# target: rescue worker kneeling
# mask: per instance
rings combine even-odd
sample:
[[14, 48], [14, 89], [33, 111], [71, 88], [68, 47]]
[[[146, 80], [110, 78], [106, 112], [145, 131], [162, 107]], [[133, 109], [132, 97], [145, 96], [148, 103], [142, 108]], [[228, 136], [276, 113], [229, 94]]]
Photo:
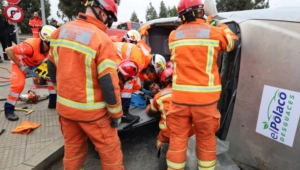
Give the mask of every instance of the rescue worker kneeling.
[[[10, 86], [10, 91], [8, 95], [7, 100], [4, 106], [4, 112], [7, 119], [11, 121], [15, 121], [19, 119], [17, 115], [14, 112], [15, 106], [18, 100], [20, 94], [23, 90], [25, 85], [26, 74], [28, 74], [34, 66], [37, 66], [43, 62], [48, 57], [48, 53], [50, 46], [50, 36], [56, 29], [55, 27], [48, 25], [42, 27], [39, 33], [39, 38], [28, 38], [23, 42], [17, 45], [10, 47], [6, 48], [5, 51], [12, 61], [11, 62], [12, 70], [12, 74], [10, 78], [11, 88]], [[50, 94], [49, 97], [49, 101], [48, 108], [56, 108], [56, 92], [50, 79], [47, 81], [48, 85], [48, 90]]]
[[[164, 88], [158, 93], [155, 95], [153, 99], [151, 104], [147, 106], [146, 113], [151, 117], [156, 116], [160, 113], [160, 118], [159, 125], [160, 131], [157, 137], [157, 151], [158, 155], [161, 160], [159, 165], [161, 170], [162, 169], [167, 169], [166, 156], [167, 151], [168, 149], [170, 138], [170, 132], [167, 128], [166, 120], [166, 116], [168, 113], [169, 108], [171, 100], [172, 90], [172, 82], [173, 68], [168, 68], [161, 73], [160, 80], [161, 81]], [[191, 128], [188, 135], [190, 136], [194, 135], [194, 128]], [[166, 162], [162, 164], [161, 162]]]
[[122, 122], [127, 123], [132, 123], [132, 124], [139, 121], [140, 117], [138, 116], [133, 115], [129, 113], [129, 109], [131, 100], [131, 97], [133, 92], [138, 90], [141, 88], [136, 79], [132, 78], [137, 75], [139, 71], [138, 66], [135, 61], [129, 60], [123, 60], [122, 62], [118, 64], [117, 69], [118, 67], [118, 76], [120, 81], [119, 82], [121, 90], [122, 109], [123, 111]]

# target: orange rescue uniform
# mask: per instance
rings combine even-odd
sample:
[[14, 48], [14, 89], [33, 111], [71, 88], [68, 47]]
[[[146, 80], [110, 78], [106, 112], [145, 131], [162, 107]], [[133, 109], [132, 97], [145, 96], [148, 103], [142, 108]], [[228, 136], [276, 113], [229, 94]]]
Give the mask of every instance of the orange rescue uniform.
[[[167, 127], [166, 120], [166, 115], [169, 109], [170, 103], [171, 101], [172, 89], [171, 85], [168, 85], [168, 86], [155, 95], [150, 106], [151, 107], [147, 106], [147, 111], [145, 112], [149, 114], [151, 113], [158, 114], [156, 113], [160, 114], [160, 118], [159, 125], [160, 131], [157, 137], [157, 150], [158, 152], [163, 143], [169, 143], [170, 139], [170, 132]], [[191, 128], [190, 133], [189, 131], [189, 136], [192, 136], [194, 133], [194, 128]]]
[[[23, 65], [33, 67], [38, 65], [42, 63], [47, 57], [48, 56], [48, 52], [44, 51], [43, 45], [43, 41], [39, 38], [38, 39], [34, 38], [28, 38], [23, 42], [17, 45], [13, 46], [13, 50], [17, 59]], [[23, 90], [25, 85], [25, 80], [26, 76], [20, 69], [13, 61], [11, 61], [12, 73], [10, 78], [11, 88], [10, 86], [10, 91], [7, 97], [7, 100], [4, 108], [6, 113], [12, 113], [14, 112], [14, 108], [18, 100], [18, 98], [20, 94]], [[50, 90], [54, 86], [48, 88], [50, 94], [54, 94], [56, 93]], [[51, 84], [51, 80], [48, 80], [49, 84]]]
[[[83, 168], [86, 157], [87, 145], [88, 136], [94, 144], [98, 152], [101, 159], [102, 169], [107, 170], [111, 169], [118, 170], [123, 170], [123, 157], [117, 131], [117, 129], [110, 126], [112, 118], [120, 118], [122, 115], [119, 81], [116, 69], [115, 56], [112, 42], [105, 32], [106, 26], [96, 18], [80, 13], [77, 19], [62, 26], [51, 35], [51, 45], [49, 59], [50, 64], [48, 68], [50, 77], [56, 77], [57, 89], [57, 110], [60, 116], [60, 121], [65, 142], [64, 167], [67, 170], [76, 170]], [[52, 64], [57, 70], [50, 72], [49, 68]]]
[[144, 73], [141, 73], [142, 70], [146, 68], [149, 64], [152, 56], [149, 54], [150, 55], [145, 55], [143, 51], [136, 45], [131, 43], [120, 42], [116, 42], [114, 43], [114, 47], [116, 54], [116, 63], [118, 64], [122, 61], [126, 59], [130, 59], [134, 61], [138, 64], [139, 68], [139, 77], [141, 81], [143, 81], [148, 78], [147, 77]]
[[41, 28], [43, 24], [41, 19], [39, 18], [41, 17], [32, 17], [29, 21], [29, 25], [31, 28], [33, 36], [33, 38], [39, 38], [39, 32], [38, 32], [40, 28]]
[[186, 161], [186, 151], [188, 143], [188, 133], [192, 124], [194, 124], [196, 133], [197, 146], [198, 168], [208, 170], [214, 169], [216, 165], [216, 148], [215, 133], [219, 127], [220, 114], [217, 108], [217, 101], [219, 100], [221, 91], [221, 79], [218, 71], [217, 60], [219, 50], [230, 52], [234, 47], [234, 39], [238, 39], [230, 29], [225, 24], [218, 27], [214, 27], [207, 24], [201, 19], [197, 19], [196, 21], [183, 24], [177, 28], [177, 30], [172, 31], [169, 37], [169, 46], [171, 54], [171, 59], [174, 64], [174, 69], [172, 89], [172, 100], [170, 109], [167, 115], [167, 126], [170, 131], [170, 144], [167, 156], [167, 160], [168, 168], [178, 170], [184, 169]]

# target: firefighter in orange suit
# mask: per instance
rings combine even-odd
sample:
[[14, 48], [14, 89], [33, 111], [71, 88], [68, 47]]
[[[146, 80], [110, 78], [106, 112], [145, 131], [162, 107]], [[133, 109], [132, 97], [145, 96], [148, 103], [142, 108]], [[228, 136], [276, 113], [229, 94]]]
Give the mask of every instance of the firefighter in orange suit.
[[[7, 100], [4, 106], [5, 115], [7, 119], [11, 121], [15, 121], [19, 119], [17, 115], [14, 112], [15, 106], [18, 100], [19, 95], [23, 91], [25, 83], [26, 74], [27, 74], [31, 71], [32, 67], [36, 66], [44, 62], [48, 55], [51, 34], [57, 29], [49, 25], [45, 25], [39, 33], [40, 38], [29, 38], [20, 44], [10, 47], [5, 50], [7, 54], [11, 59], [12, 73], [10, 79], [11, 84], [10, 91], [8, 95]], [[50, 93], [49, 97], [49, 101], [48, 108], [55, 108], [56, 100], [56, 93], [53, 87], [48, 87], [49, 93]], [[52, 83], [48, 80], [50, 85]]]
[[[156, 115], [160, 114], [160, 118], [159, 125], [160, 131], [157, 137], [157, 152], [160, 158], [164, 159], [165, 162], [165, 155], [169, 145], [168, 144], [170, 140], [170, 132], [167, 128], [166, 119], [166, 115], [169, 109], [170, 104], [171, 100], [172, 90], [172, 82], [173, 68], [169, 68], [162, 71], [162, 72], [160, 76], [160, 80], [162, 84], [164, 87], [160, 92], [155, 95], [150, 105], [148, 105], [146, 109], [146, 113], [151, 117], [158, 116]], [[189, 136], [192, 136], [194, 133], [194, 128], [190, 128], [192, 129], [189, 132]], [[159, 166], [163, 166], [163, 167], [159, 169], [166, 169], [164, 164], [159, 164]]]
[[39, 33], [38, 33], [40, 28], [41, 28], [43, 24], [42, 21], [39, 16], [37, 12], [34, 12], [33, 16], [29, 21], [29, 25], [31, 28], [33, 36], [33, 38], [39, 38]]
[[124, 170], [122, 150], [116, 127], [120, 124], [123, 113], [121, 105], [120, 90], [119, 82], [115, 60], [115, 55], [113, 45], [111, 40], [106, 33], [106, 29], [111, 27], [112, 23], [117, 21], [117, 5], [114, 0], [88, 0], [84, 3], [87, 7], [85, 14], [79, 13], [77, 19], [61, 26], [57, 31], [52, 34], [49, 59], [47, 64], [50, 78], [57, 84], [57, 110], [65, 144], [64, 151], [64, 169], [69, 170], [77, 170], [84, 168], [87, 152], [87, 141], [88, 137], [93, 143], [101, 159], [101, 165], [103, 170]]
[[213, 170], [216, 166], [216, 146], [215, 133], [219, 127], [220, 114], [217, 108], [217, 101], [219, 100], [221, 91], [221, 80], [218, 72], [217, 59], [219, 50], [230, 52], [234, 49], [234, 45], [238, 38], [226, 25], [222, 24], [218, 27], [211, 26], [205, 23], [203, 18], [204, 12], [204, 0], [180, 0], [178, 7], [179, 18], [184, 23], [171, 33], [169, 37], [169, 46], [171, 54], [171, 59], [174, 65], [174, 73], [172, 85], [172, 100], [169, 111], [167, 115], [167, 126], [170, 131], [170, 145], [167, 154], [167, 159], [168, 169], [184, 170], [186, 160], [186, 151], [188, 143], [188, 132], [194, 123], [196, 138], [198, 165], [198, 170]]

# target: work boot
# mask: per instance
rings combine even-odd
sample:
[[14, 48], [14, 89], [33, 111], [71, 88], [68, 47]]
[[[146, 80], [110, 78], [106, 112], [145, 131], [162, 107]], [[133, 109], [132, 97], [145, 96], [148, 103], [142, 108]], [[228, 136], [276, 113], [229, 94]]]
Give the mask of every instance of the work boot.
[[5, 116], [8, 120], [12, 121], [16, 121], [20, 118], [14, 113], [15, 106], [11, 104], [6, 102], [4, 105], [4, 110]]
[[3, 63], [3, 61], [0, 57], [0, 63]]
[[123, 111], [123, 113], [122, 120], [120, 120], [124, 123], [133, 123], [131, 124], [138, 122], [140, 118], [141, 117], [137, 116], [131, 114], [127, 111]]
[[48, 108], [51, 109], [55, 109], [56, 107], [57, 94], [49, 94], [49, 101]]
[[159, 170], [164, 170], [168, 169], [167, 163], [166, 160], [166, 156], [169, 146], [169, 144], [167, 143], [163, 143], [161, 147], [160, 146], [159, 155]]
[[6, 118], [10, 121], [15, 121], [19, 120], [19, 118], [14, 112], [10, 113], [6, 113], [5, 111], [5, 114]]

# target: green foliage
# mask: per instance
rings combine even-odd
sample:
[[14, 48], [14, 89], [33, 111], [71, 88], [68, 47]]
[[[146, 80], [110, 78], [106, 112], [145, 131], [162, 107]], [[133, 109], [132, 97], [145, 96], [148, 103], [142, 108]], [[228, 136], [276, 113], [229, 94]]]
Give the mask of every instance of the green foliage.
[[120, 1], [122, 0], [117, 0], [117, 4], [120, 5]]
[[[38, 0], [21, 0], [18, 4], [18, 6], [20, 6], [24, 12], [25, 15], [23, 21], [17, 24], [20, 28], [22, 33], [26, 34], [31, 33], [31, 29], [28, 25], [29, 23], [29, 19], [32, 18], [34, 12], [38, 12], [39, 15], [42, 19], [40, 8], [41, 8], [40, 1]], [[50, 15], [50, 10], [51, 4], [50, 6], [49, 0], [44, 0], [45, 10], [45, 18], [47, 19]], [[50, 24], [47, 20], [46, 23], [46, 24]]]
[[163, 1], [161, 1], [160, 6], [159, 18], [167, 18], [168, 16], [168, 11]]
[[170, 9], [168, 6], [168, 17], [174, 17], [178, 16], [178, 14], [176, 6], [175, 5]]
[[146, 21], [151, 21], [149, 20], [157, 19], [158, 18], [157, 13], [154, 7], [153, 8], [151, 1], [148, 7], [147, 6], [146, 15]]
[[236, 11], [247, 10], [256, 9], [260, 9], [269, 8], [269, 0], [216, 0], [217, 6], [216, 4], [218, 12]]
[[130, 21], [135, 22], [139, 22], [139, 20], [135, 11], [134, 11], [131, 16]]
[[59, 11], [57, 11], [57, 16], [66, 22], [69, 21], [74, 20], [77, 16], [79, 12], [85, 12], [86, 6], [85, 8], [83, 0], [60, 0], [58, 6]]
[[4, 0], [0, 0], [0, 9], [2, 9], [2, 13], [3, 15], [4, 8], [3, 3], [4, 5]]

